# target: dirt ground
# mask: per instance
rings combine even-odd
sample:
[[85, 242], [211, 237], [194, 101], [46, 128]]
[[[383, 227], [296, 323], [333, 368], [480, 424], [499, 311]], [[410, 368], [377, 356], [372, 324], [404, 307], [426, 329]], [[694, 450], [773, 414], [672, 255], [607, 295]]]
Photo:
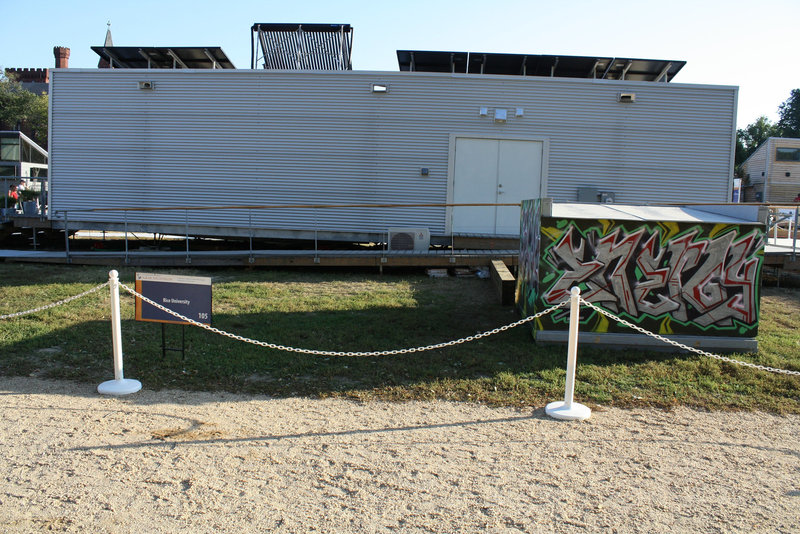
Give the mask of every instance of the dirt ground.
[[0, 378], [0, 524], [2, 532], [313, 532], [800, 532], [800, 417], [753, 413], [705, 413], [682, 408], [671, 411], [596, 409], [587, 422], [566, 422], [549, 419], [540, 407], [523, 411], [452, 402], [369, 403], [301, 398], [275, 399], [227, 394], [172, 391], [144, 391], [122, 398], [101, 397], [93, 386], [24, 378]]

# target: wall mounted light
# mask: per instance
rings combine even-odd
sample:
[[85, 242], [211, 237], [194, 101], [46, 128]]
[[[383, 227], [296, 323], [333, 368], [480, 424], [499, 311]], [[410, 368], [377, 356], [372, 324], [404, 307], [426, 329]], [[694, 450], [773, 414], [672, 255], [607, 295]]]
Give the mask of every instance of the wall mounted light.
[[429, 168], [424, 168], [424, 167], [420, 169], [420, 175], [423, 176], [428, 176], [429, 174]]
[[523, 108], [519, 107], [517, 107], [515, 111], [515, 116], [518, 117], [522, 117], [524, 116], [524, 112]]
[[373, 84], [372, 87], [371, 92], [376, 93], [387, 93], [388, 91], [388, 87], [387, 85], [379, 84]]
[[488, 114], [488, 107], [483, 106], [479, 108], [479, 115], [483, 117], [487, 116]]
[[621, 103], [634, 103], [636, 100], [636, 94], [634, 93], [619, 93], [618, 96], [618, 101]]
[[153, 90], [154, 88], [154, 83], [151, 81], [139, 81], [138, 84], [138, 88], [141, 90]]
[[502, 123], [502, 122], [506, 122], [507, 118], [507, 110], [505, 109], [496, 109], [494, 113], [494, 121]]

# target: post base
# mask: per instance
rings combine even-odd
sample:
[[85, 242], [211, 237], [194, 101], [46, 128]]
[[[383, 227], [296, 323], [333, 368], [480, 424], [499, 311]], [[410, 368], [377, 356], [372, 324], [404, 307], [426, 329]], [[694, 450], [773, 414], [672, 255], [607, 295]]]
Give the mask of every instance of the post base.
[[569, 408], [566, 405], [564, 401], [556, 401], [548, 404], [545, 409], [546, 414], [556, 419], [567, 420], [584, 420], [589, 418], [591, 414], [590, 408], [581, 404], [573, 402]]
[[140, 382], [138, 380], [130, 379], [114, 379], [116, 380], [111, 380], [101, 383], [97, 388], [98, 393], [106, 395], [128, 395], [140, 391], [142, 387]]

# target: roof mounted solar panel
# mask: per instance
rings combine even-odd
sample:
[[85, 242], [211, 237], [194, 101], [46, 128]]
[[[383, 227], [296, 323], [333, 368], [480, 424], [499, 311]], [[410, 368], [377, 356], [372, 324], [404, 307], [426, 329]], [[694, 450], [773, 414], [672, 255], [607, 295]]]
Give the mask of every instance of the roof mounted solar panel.
[[176, 69], [181, 68], [204, 69], [234, 69], [235, 67], [220, 47], [182, 47], [122, 46], [94, 46], [90, 48], [108, 62], [110, 68], [159, 68]]
[[275, 23], [255, 23], [251, 28], [251, 69], [286, 70], [352, 70], [351, 58], [353, 29], [349, 24], [297, 24]]
[[465, 73], [467, 72], [467, 63], [468, 55], [466, 52], [422, 51], [410, 51], [398, 50], [397, 55], [401, 71], [411, 71]]
[[641, 81], [670, 82], [686, 63], [685, 61], [640, 59], [591, 56], [569, 56], [467, 52], [423, 51], [397, 50], [400, 71], [439, 72], [459, 72], [473, 74], [531, 76], [606, 79]]

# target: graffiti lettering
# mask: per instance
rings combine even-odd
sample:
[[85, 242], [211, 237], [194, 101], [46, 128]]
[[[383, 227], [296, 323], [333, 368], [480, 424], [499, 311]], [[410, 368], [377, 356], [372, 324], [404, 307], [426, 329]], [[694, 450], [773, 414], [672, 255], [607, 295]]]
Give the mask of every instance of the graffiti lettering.
[[761, 260], [758, 254], [764, 244], [760, 232], [754, 231], [739, 239], [737, 231], [728, 231], [709, 237], [700, 237], [700, 231], [695, 228], [669, 239], [662, 237], [663, 228], [643, 226], [632, 232], [626, 232], [621, 226], [604, 236], [599, 228], [590, 229], [584, 234], [572, 222], [543, 256], [559, 276], [542, 296], [546, 303], [552, 305], [567, 299], [571, 286], [580, 285], [587, 301], [599, 304], [613, 312], [623, 312], [634, 318], [646, 315], [653, 317], [667, 315], [680, 322], [692, 322], [702, 327], [713, 325], [717, 327], [733, 326], [733, 320], [753, 325], [757, 319], [757, 273]]

